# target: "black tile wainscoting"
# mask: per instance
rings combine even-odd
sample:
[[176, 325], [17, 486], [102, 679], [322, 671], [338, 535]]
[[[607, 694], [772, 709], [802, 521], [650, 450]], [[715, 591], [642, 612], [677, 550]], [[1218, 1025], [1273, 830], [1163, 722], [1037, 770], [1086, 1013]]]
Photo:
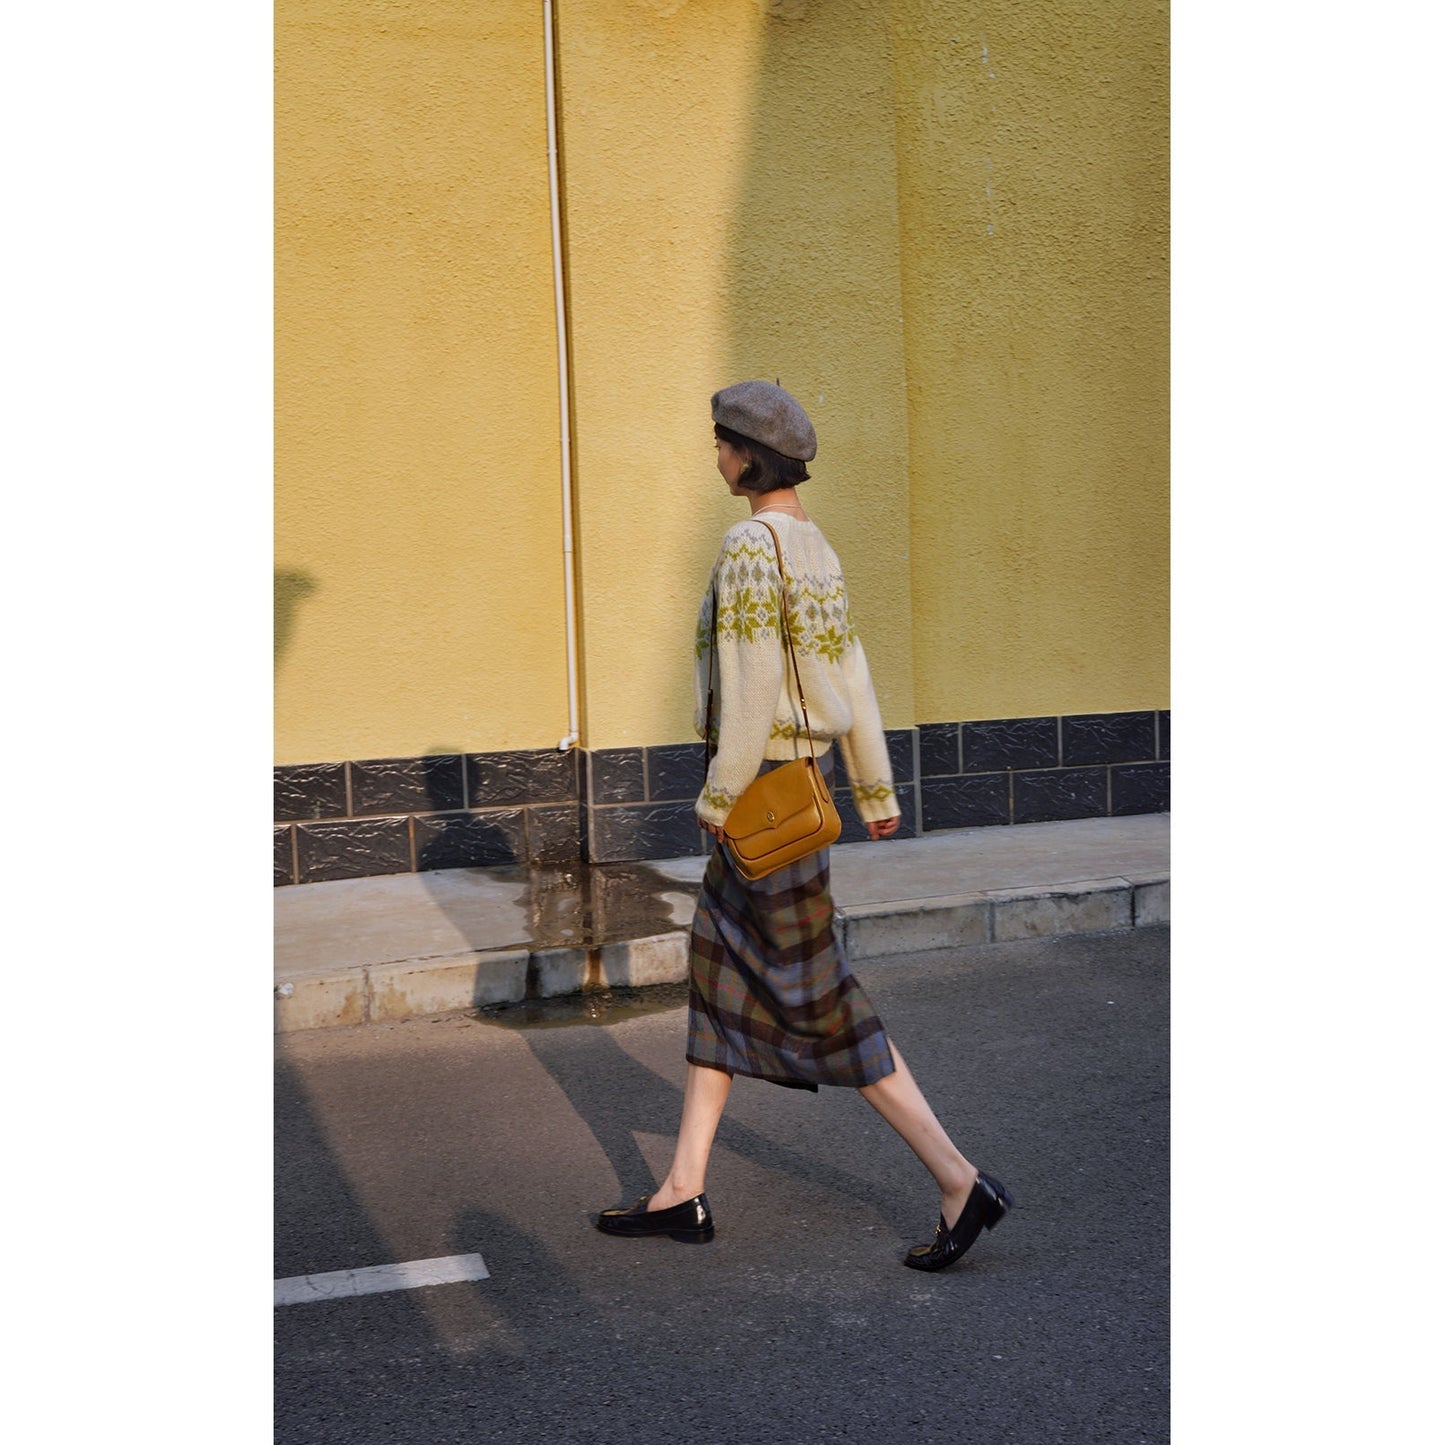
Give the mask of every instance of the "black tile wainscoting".
[[[924, 765], [920, 786], [924, 832], [945, 828], [1027, 823], [1169, 811], [1168, 712], [1132, 712], [998, 720], [926, 725], [935, 765]], [[953, 756], [952, 730], [957, 732], [957, 766], [946, 771], [942, 764]]]
[[435, 869], [521, 864], [567, 864], [582, 858], [583, 810], [579, 791], [580, 753], [532, 750], [276, 767], [276, 882], [301, 883]]
[[[460, 867], [635, 861], [706, 853], [711, 842], [697, 826], [692, 810], [705, 773], [701, 742], [559, 753], [550, 749], [277, 766], [275, 770], [274, 882], [278, 885]], [[1140, 712], [939, 723], [887, 731], [887, 741], [902, 814], [901, 838], [946, 829], [1169, 811], [1169, 712]], [[865, 839], [838, 760], [835, 779], [844, 843]]]

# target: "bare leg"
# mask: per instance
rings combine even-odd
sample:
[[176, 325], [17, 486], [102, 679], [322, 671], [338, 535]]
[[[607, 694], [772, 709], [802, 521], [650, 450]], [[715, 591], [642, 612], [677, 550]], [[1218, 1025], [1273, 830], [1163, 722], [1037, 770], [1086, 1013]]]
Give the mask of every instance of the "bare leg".
[[668, 1208], [692, 1198], [703, 1192], [707, 1164], [714, 1136], [730, 1090], [732, 1077], [723, 1070], [688, 1064], [682, 1116], [673, 1163], [667, 1177], [649, 1200], [648, 1211]]
[[858, 1091], [900, 1135], [933, 1176], [941, 1191], [941, 1211], [946, 1225], [951, 1228], [958, 1219], [979, 1172], [956, 1148], [933, 1113], [902, 1057], [889, 1042], [896, 1072]]

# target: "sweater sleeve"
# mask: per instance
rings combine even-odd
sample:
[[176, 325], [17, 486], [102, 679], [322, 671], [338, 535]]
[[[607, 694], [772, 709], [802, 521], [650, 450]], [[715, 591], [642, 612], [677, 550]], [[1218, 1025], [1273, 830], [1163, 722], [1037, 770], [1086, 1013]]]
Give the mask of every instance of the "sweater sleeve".
[[696, 808], [698, 818], [720, 826], [745, 788], [755, 779], [763, 762], [783, 682], [782, 640], [779, 624], [780, 580], [770, 538], [765, 549], [747, 532], [741, 530], [728, 536], [713, 572], [713, 586], [716, 596], [716, 662], [718, 682], [714, 701], [714, 723], [718, 730], [717, 751], [712, 760]]
[[855, 636], [842, 660], [843, 674], [852, 705], [853, 721], [851, 729], [839, 738], [838, 744], [849, 780], [856, 811], [864, 822], [879, 821], [898, 815], [900, 810], [894, 787], [881, 716], [861, 640]]

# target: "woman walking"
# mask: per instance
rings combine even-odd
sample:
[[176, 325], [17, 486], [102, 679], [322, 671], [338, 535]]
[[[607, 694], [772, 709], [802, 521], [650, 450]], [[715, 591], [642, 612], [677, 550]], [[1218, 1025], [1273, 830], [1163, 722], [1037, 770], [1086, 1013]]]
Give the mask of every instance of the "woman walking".
[[727, 388], [711, 398], [718, 468], [732, 495], [748, 499], [751, 516], [726, 532], [700, 612], [697, 635], [697, 730], [715, 748], [696, 810], [701, 825], [718, 839], [705, 873], [692, 930], [686, 1086], [673, 1166], [657, 1191], [631, 1206], [603, 1210], [595, 1221], [603, 1233], [707, 1242], [715, 1228], [703, 1185], [712, 1143], [735, 1073], [815, 1092], [820, 1084], [856, 1088], [912, 1149], [939, 1185], [941, 1214], [933, 1239], [906, 1252], [903, 1264], [930, 1271], [952, 1264], [1013, 1205], [1009, 1191], [962, 1156], [936, 1118], [843, 955], [835, 934], [826, 848], [752, 882], [742, 876], [723, 842], [723, 825], [739, 796], [760, 773], [812, 751], [831, 790], [834, 741], [842, 755], [856, 807], [874, 841], [894, 836], [900, 821], [882, 724], [862, 645], [851, 622], [840, 564], [824, 536], [800, 506], [796, 491], [817, 451], [815, 430], [799, 403], [778, 385], [756, 380]]

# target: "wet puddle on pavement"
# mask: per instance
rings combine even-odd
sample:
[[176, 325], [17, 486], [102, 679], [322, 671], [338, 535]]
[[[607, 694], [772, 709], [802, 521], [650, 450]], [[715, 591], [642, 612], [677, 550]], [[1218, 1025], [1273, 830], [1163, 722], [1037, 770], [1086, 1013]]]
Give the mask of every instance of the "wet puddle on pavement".
[[574, 867], [487, 870], [493, 878], [525, 885], [517, 902], [525, 912], [529, 946], [534, 950], [577, 948], [588, 950], [587, 979], [580, 993], [494, 1005], [471, 1011], [472, 1019], [510, 1029], [548, 1028], [595, 1024], [606, 1025], [686, 1005], [688, 990], [687, 982], [639, 987], [609, 986], [601, 980], [600, 948], [608, 943], [674, 932], [689, 925], [705, 858], [699, 858], [665, 872], [646, 863], [597, 864]]
[[[496, 880], [523, 884], [524, 891], [517, 901], [524, 911], [532, 948], [589, 947], [609, 942], [667, 932], [689, 924], [698, 884], [686, 876], [670, 876], [644, 863], [617, 863], [573, 867], [499, 868], [486, 870]], [[698, 878], [705, 859], [698, 859]]]

